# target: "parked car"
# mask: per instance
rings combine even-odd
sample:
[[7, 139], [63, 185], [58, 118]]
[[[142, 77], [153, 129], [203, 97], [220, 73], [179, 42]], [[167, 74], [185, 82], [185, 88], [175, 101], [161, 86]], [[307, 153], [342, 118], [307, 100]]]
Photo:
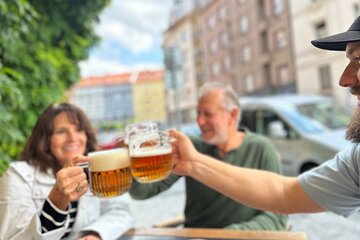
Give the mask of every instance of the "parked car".
[[191, 122], [193, 123], [189, 123], [183, 124], [181, 125], [178, 130], [186, 135], [190, 137], [200, 137], [201, 135], [201, 131], [197, 123], [198, 122]]
[[109, 132], [101, 132], [97, 134], [98, 146], [99, 144], [100, 149], [105, 150], [114, 148], [119, 146], [119, 142], [123, 141], [125, 137], [125, 135], [123, 132], [115, 131], [111, 131]]
[[313, 95], [295, 95], [290, 95], [254, 97], [243, 97], [240, 101], [242, 113], [242, 119], [239, 125], [269, 137], [277, 149], [281, 157], [282, 169], [285, 175], [295, 176], [316, 166], [332, 158], [337, 152], [350, 146], [352, 144], [345, 139], [345, 133], [346, 127], [350, 120], [351, 114], [343, 108], [337, 105], [328, 97]]

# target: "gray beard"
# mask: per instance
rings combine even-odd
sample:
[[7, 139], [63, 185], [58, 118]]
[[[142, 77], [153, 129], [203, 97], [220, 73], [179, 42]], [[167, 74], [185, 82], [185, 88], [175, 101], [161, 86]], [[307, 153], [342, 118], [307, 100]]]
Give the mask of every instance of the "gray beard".
[[357, 108], [348, 126], [346, 133], [346, 139], [354, 143], [360, 143], [360, 109], [358, 108]]

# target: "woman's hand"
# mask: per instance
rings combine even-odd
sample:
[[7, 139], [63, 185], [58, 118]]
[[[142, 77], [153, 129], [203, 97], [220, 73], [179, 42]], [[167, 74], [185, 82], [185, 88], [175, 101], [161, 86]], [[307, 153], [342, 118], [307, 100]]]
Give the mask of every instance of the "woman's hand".
[[196, 160], [200, 154], [199, 153], [194, 147], [192, 143], [188, 137], [180, 132], [176, 130], [170, 130], [169, 132], [170, 136], [176, 139], [177, 140], [172, 142], [173, 151], [173, 155], [175, 160], [175, 163], [173, 171], [175, 174], [182, 175], [190, 175], [193, 167], [196, 162]]
[[85, 194], [88, 189], [88, 183], [86, 178], [86, 174], [84, 173], [83, 168], [77, 165], [78, 163], [87, 162], [88, 158], [84, 156], [77, 156], [66, 164], [56, 175], [56, 182], [51, 191], [49, 195], [49, 199], [60, 209], [65, 210], [70, 202], [78, 200], [83, 194]]

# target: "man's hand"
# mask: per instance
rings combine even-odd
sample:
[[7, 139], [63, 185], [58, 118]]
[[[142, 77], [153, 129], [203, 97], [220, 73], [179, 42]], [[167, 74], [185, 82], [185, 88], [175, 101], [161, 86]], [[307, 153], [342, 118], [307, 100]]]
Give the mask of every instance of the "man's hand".
[[175, 164], [173, 170], [174, 173], [180, 175], [190, 175], [193, 167], [196, 162], [196, 160], [200, 154], [194, 147], [192, 143], [188, 137], [180, 132], [176, 130], [170, 130], [169, 132], [171, 137], [175, 138], [175, 140], [177, 140], [172, 142], [173, 151], [173, 155], [175, 160]]

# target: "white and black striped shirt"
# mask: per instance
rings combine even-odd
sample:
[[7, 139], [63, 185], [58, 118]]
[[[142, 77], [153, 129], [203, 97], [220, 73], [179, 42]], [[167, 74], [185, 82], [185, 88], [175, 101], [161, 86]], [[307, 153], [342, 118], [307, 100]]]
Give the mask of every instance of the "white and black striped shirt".
[[47, 198], [44, 204], [40, 217], [42, 228], [42, 233], [50, 232], [51, 231], [65, 226], [66, 219], [69, 214], [70, 218], [70, 221], [67, 229], [65, 234], [63, 235], [61, 239], [64, 239], [69, 236], [72, 230], [72, 228], [74, 224], [77, 212], [77, 207], [78, 203], [77, 201], [73, 202], [72, 201], [70, 205], [65, 212], [59, 209], [48, 199]]

